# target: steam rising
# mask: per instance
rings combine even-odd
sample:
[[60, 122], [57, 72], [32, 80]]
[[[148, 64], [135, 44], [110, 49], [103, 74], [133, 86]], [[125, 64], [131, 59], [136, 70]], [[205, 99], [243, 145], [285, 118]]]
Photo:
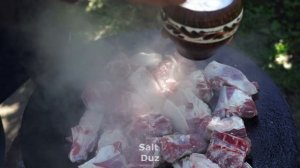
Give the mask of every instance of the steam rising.
[[[104, 41], [100, 40], [92, 42], [88, 40], [87, 32], [94, 29], [97, 25], [93, 24], [95, 19], [84, 13], [84, 7], [82, 6], [71, 4], [67, 4], [60, 2], [50, 2], [45, 9], [41, 10], [36, 16], [36, 19], [31, 26], [26, 25], [35, 36], [31, 36], [28, 38], [33, 39], [35, 49], [41, 64], [33, 69], [40, 71], [42, 69], [48, 74], [49, 70], [54, 74], [55, 81], [50, 81], [53, 82], [62, 83], [76, 87], [83, 88], [87, 81], [98, 80], [104, 78], [110, 78], [110, 76], [118, 76], [122, 78], [126, 77], [126, 73], [132, 72], [126, 67], [126, 61], [130, 61], [128, 58], [135, 56], [137, 64], [152, 64], [155, 66], [162, 58], [150, 55], [155, 53], [151, 48], [157, 48], [163, 50], [167, 43], [161, 41], [161, 38], [151, 38], [154, 40], [147, 40], [149, 44], [141, 44], [130, 37], [130, 35], [122, 39], [128, 39], [121, 42], [112, 40], [108, 40]], [[116, 69], [112, 67], [120, 68], [120, 72], [112, 71], [104, 71], [105, 68]], [[49, 84], [48, 76], [40, 82], [45, 82], [45, 86]], [[107, 65], [110, 60], [116, 60], [112, 65]], [[124, 63], [122, 68], [118, 67], [120, 64]], [[122, 34], [126, 36], [126, 32]], [[109, 79], [115, 83], [113, 79]], [[135, 33], [130, 33], [134, 36]], [[121, 73], [119, 74], [112, 74], [114, 73]]]

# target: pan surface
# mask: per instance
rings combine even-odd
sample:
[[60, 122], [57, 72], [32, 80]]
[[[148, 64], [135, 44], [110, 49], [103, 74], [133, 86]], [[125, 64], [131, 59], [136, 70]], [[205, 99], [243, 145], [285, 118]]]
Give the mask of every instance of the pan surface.
[[[55, 82], [56, 75], [43, 77], [48, 81], [46, 85], [39, 85], [31, 98], [29, 103], [24, 113], [21, 131], [22, 154], [26, 168], [68, 168], [77, 167], [78, 164], [72, 164], [68, 159], [68, 152], [70, 148], [70, 144], [64, 139], [70, 135], [70, 128], [77, 124], [83, 112], [83, 106], [80, 99], [80, 89], [76, 89], [72, 83], [65, 83]], [[227, 45], [217, 52], [217, 54], [208, 60], [197, 62], [198, 67], [202, 67], [209, 62], [213, 60], [239, 68], [251, 81], [257, 81], [260, 86], [260, 90], [259, 97], [256, 101], [257, 108], [259, 113], [257, 118], [245, 120], [245, 123], [248, 135], [252, 142], [252, 151], [249, 161], [254, 168], [296, 168], [296, 162], [297, 151], [296, 142], [296, 132], [287, 102], [283, 98], [280, 91], [269, 77], [252, 61], [245, 55], [239, 51]], [[159, 53], [174, 52], [175, 48], [169, 40], [161, 38], [158, 31], [144, 31], [124, 34], [89, 44], [82, 47], [79, 52], [86, 53], [96, 51], [100, 55], [105, 55], [109, 57], [120, 55], [120, 52], [128, 52], [125, 54], [130, 55], [140, 50], [153, 50]], [[160, 41], [159, 45], [152, 41]], [[105, 63], [105, 59], [102, 59], [102, 63]]]

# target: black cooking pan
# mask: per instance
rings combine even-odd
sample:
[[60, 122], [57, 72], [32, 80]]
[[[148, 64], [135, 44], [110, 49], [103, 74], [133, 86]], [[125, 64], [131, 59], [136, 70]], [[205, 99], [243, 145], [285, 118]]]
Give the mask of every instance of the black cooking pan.
[[[83, 106], [80, 99], [81, 88], [74, 84], [75, 77], [73, 79], [65, 79], [72, 82], [63, 82], [57, 79], [62, 77], [54, 72], [41, 77], [39, 81], [44, 81], [43, 84], [39, 84], [31, 98], [27, 107], [24, 113], [21, 131], [21, 138], [23, 158], [26, 168], [67, 168], [76, 167], [78, 164], [72, 164], [68, 159], [68, 152], [70, 149], [70, 145], [65, 139], [70, 133], [70, 128], [77, 124], [83, 112]], [[237, 50], [227, 46], [218, 51], [216, 55], [208, 60], [196, 63], [199, 67], [203, 67], [208, 62], [214, 60], [239, 68], [252, 81], [257, 81], [260, 86], [260, 90], [259, 97], [256, 101], [258, 112], [258, 117], [251, 119], [245, 121], [247, 132], [252, 142], [252, 150], [250, 158], [248, 160], [254, 168], [295, 168], [297, 151], [296, 144], [296, 132], [287, 102], [283, 98], [279, 90], [272, 81], [270, 77], [263, 72], [258, 66], [245, 55]], [[137, 32], [120, 35], [79, 47], [76, 51], [83, 56], [97, 53], [98, 57], [93, 57], [94, 59], [101, 58], [98, 63], [90, 62], [101, 67], [110, 57], [117, 57], [121, 53], [129, 55], [144, 50], [153, 50], [160, 53], [171, 53], [175, 51], [173, 45], [169, 40], [161, 38], [158, 31], [146, 31], [144, 32]], [[84, 83], [78, 77], [78, 83]], [[76, 67], [81, 67], [79, 62]]]
[[0, 168], [3, 167], [4, 163], [5, 151], [5, 136], [2, 123], [1, 118], [0, 119]]

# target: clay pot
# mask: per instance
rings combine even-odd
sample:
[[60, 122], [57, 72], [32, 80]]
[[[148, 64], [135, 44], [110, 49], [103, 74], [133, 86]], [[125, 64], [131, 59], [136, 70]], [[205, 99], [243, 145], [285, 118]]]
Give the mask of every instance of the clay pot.
[[230, 4], [222, 8], [215, 10], [207, 11], [203, 11], [192, 9], [187, 8], [182, 5], [180, 6], [172, 6], [164, 7], [161, 14], [164, 26], [164, 30], [171, 39], [171, 40], [175, 42], [178, 52], [183, 56], [190, 59], [195, 60], [201, 60], [206, 59], [212, 56], [216, 51], [219, 48], [230, 41], [230, 40], [238, 28], [243, 15], [243, 9], [241, 0], [233, 0]]

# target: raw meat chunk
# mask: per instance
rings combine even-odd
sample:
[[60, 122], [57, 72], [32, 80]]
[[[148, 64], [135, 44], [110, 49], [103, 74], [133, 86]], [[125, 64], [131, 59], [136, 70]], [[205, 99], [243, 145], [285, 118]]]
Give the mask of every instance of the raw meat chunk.
[[108, 145], [101, 148], [99, 150], [95, 157], [83, 164], [78, 167], [80, 168], [127, 168], [127, 164], [124, 156], [121, 154], [120, 149], [121, 143], [116, 143], [112, 145]]
[[239, 90], [233, 87], [223, 86], [220, 92], [218, 103], [214, 112], [215, 115], [223, 117], [227, 117], [232, 115], [236, 115], [245, 118], [251, 118], [257, 115], [257, 112], [255, 103], [250, 96]]
[[211, 117], [209, 116], [207, 116], [203, 118], [195, 118], [187, 120], [187, 121], [189, 128], [189, 133], [193, 133], [198, 134], [202, 136], [204, 137], [202, 138], [208, 139], [210, 136], [210, 131], [207, 127], [211, 120]]
[[171, 122], [169, 119], [160, 114], [145, 114], [137, 117], [134, 120], [130, 125], [129, 131], [129, 135], [132, 137], [138, 138], [145, 137], [159, 137], [170, 134], [174, 131], [173, 130]]
[[233, 117], [225, 118], [221, 119], [220, 117], [213, 117], [211, 121], [209, 123], [207, 127], [212, 131], [216, 131], [222, 133], [226, 133], [230, 134], [234, 136], [240, 137], [242, 138], [247, 137], [245, 126], [243, 120], [239, 117], [235, 116], [231, 116]]
[[200, 99], [192, 92], [189, 90], [182, 90], [183, 99], [182, 101], [183, 103], [184, 104], [179, 107], [186, 120], [197, 118], [203, 118], [211, 115], [211, 111], [207, 104], [205, 103]]
[[154, 69], [153, 74], [159, 86], [160, 90], [160, 92], [164, 93], [173, 92], [176, 88], [178, 84], [177, 79], [178, 81], [179, 75], [178, 77], [179, 71], [179, 65], [176, 60], [172, 57], [170, 57], [165, 59]]
[[191, 88], [193, 93], [202, 100], [206, 102], [209, 102], [213, 96], [213, 91], [209, 83], [207, 82], [202, 70], [196, 70], [198, 71], [194, 71], [188, 78], [187, 81], [183, 82], [183, 87], [187, 88]]
[[185, 118], [189, 128], [189, 132], [191, 133], [195, 133], [197, 132], [203, 134], [201, 135], [205, 135], [207, 131], [206, 132], [206, 127], [208, 123], [210, 120], [211, 111], [207, 104], [197, 97], [194, 93], [189, 90], [182, 90], [182, 95], [184, 95], [182, 98], [183, 105], [179, 106], [180, 111]]
[[215, 89], [219, 89], [222, 86], [227, 85], [235, 87], [241, 90], [249, 95], [253, 95], [257, 93], [257, 89], [255, 85], [249, 81], [243, 73], [239, 70], [233, 67], [213, 61], [207, 65], [204, 71], [206, 78], [211, 84]]
[[185, 158], [174, 164], [173, 163], [174, 168], [221, 168], [216, 164], [214, 163], [210, 160], [204, 155], [202, 154], [194, 153], [187, 157]]
[[250, 142], [248, 139], [236, 137], [226, 133], [213, 132], [212, 138], [206, 154], [209, 159], [216, 163], [222, 168], [240, 168], [243, 166], [246, 155], [250, 150]]
[[69, 154], [69, 159], [73, 162], [75, 162], [86, 159], [88, 154], [89, 153], [93, 151], [96, 145], [98, 136], [98, 131], [99, 131], [103, 116], [102, 113], [97, 112], [89, 110], [90, 111], [86, 111], [80, 121], [79, 125], [76, 126], [71, 129], [72, 133], [72, 145], [71, 150]]
[[201, 136], [197, 134], [183, 135], [185, 134], [173, 134], [175, 135], [171, 135], [165, 136], [160, 139], [161, 149], [161, 154], [164, 160], [165, 160], [170, 163], [172, 163], [186, 155], [196, 152], [202, 152], [206, 149], [207, 145], [207, 144]]

